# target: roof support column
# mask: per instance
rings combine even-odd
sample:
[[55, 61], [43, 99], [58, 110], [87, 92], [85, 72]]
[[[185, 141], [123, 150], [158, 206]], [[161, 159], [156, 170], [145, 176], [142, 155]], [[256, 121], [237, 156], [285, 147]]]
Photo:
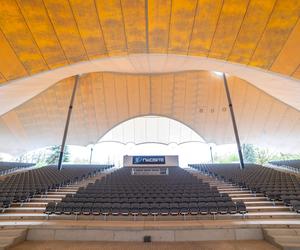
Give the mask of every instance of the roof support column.
[[212, 146], [210, 146], [210, 153], [211, 159], [211, 163], [214, 163], [213, 154], [212, 150]]
[[89, 163], [92, 164], [93, 150], [94, 150], [93, 145], [90, 150], [90, 158]]
[[225, 73], [223, 73], [223, 77], [224, 85], [227, 97], [228, 103], [229, 108], [232, 122], [233, 126], [234, 133], [238, 150], [238, 152], [240, 163], [240, 168], [243, 169], [245, 168], [244, 163], [242, 151], [240, 141], [237, 127], [236, 123], [235, 116], [231, 99], [229, 88], [227, 83], [227, 79]]
[[62, 169], [62, 165], [64, 153], [65, 145], [68, 133], [69, 125], [72, 112], [73, 108], [74, 101], [76, 93], [77, 88], [79, 84], [79, 82], [80, 76], [78, 75], [75, 76], [75, 81], [72, 94], [68, 111], [67, 118], [64, 130], [60, 152], [60, 154], [58, 164], [58, 170], [60, 170]]

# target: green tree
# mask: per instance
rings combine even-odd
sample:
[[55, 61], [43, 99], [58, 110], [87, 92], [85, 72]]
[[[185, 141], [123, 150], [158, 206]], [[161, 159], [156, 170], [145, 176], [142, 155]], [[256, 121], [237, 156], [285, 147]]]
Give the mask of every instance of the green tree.
[[256, 161], [256, 154], [254, 146], [251, 144], [243, 144], [242, 146], [242, 150], [244, 158], [244, 161], [247, 163], [255, 163]]
[[265, 164], [274, 159], [275, 155], [271, 153], [268, 149], [265, 149], [255, 148], [256, 156], [256, 163], [261, 164], [261, 165]]
[[284, 153], [280, 153], [276, 155], [275, 155], [273, 160], [279, 160], [277, 161], [284, 160], [291, 160], [300, 159], [300, 155], [299, 153], [297, 154]]
[[[61, 146], [55, 145], [57, 146], [51, 146], [49, 150], [50, 152], [47, 158], [46, 159], [46, 163], [49, 164], [57, 164], [59, 159], [60, 151]], [[69, 162], [70, 158], [70, 154], [68, 146], [65, 146], [65, 148], [63, 158], [63, 162]]]
[[214, 161], [217, 163], [229, 163], [238, 162], [239, 160], [239, 158], [237, 154], [236, 153], [233, 153], [229, 154], [221, 155], [215, 154], [214, 157]]

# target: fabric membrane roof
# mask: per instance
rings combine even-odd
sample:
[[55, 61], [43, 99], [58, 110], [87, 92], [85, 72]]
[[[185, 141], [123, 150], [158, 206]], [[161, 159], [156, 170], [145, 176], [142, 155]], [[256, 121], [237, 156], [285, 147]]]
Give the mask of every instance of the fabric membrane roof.
[[[214, 73], [205, 71], [193, 71], [187, 72], [156, 74], [89, 73], [80, 77], [80, 83], [75, 100], [67, 144], [84, 145], [95, 143], [112, 128], [124, 121], [135, 117], [153, 115], [168, 117], [183, 123], [195, 131], [208, 143], [222, 144], [235, 142], [222, 78]], [[0, 117], [0, 134], [1, 140], [0, 151], [13, 153], [17, 153], [36, 148], [59, 144], [61, 140], [74, 81], [74, 76], [62, 81], [25, 103]], [[277, 147], [284, 151], [298, 151], [300, 144], [300, 138], [294, 135], [300, 134], [300, 112], [260, 90], [242, 79], [231, 76], [228, 79], [236, 115], [237, 122], [242, 142]]]
[[205, 143], [205, 141], [194, 131], [185, 125], [177, 121], [168, 118], [156, 116], [145, 116], [131, 119], [120, 124], [113, 128], [99, 140], [99, 143], [104, 142], [118, 142], [124, 144], [132, 143], [137, 145], [147, 143], [158, 143], [168, 145], [172, 143], [181, 144], [191, 142], [198, 142]]
[[300, 0], [225, 0], [109, 0], [15, 0], [0, 2], [0, 127], [1, 151], [15, 154], [39, 147], [60, 143], [75, 75], [83, 73], [72, 119], [68, 144], [84, 145], [96, 142], [114, 126], [133, 117], [149, 115], [160, 115], [182, 122], [201, 136], [205, 141], [220, 144], [234, 141], [221, 79], [207, 71], [220, 71], [229, 73], [229, 83], [233, 98], [242, 142], [273, 146], [284, 150], [299, 151], [300, 73]]
[[[113, 0], [109, 1], [99, 0], [15, 0], [1, 2], [0, 11], [0, 115], [16, 107], [61, 80], [76, 74], [103, 71], [130, 73], [154, 73], [158, 70], [153, 68], [153, 64], [164, 65], [165, 61], [175, 62], [166, 66], [173, 72], [192, 70], [204, 70], [223, 71], [248, 81], [271, 95], [300, 110], [300, 101], [296, 93], [300, 92], [300, 56], [300, 23], [299, 18], [300, 4], [298, 0], [281, 1], [271, 0], [262, 1], [256, 0], [184, 0]], [[146, 56], [155, 54], [163, 57], [158, 62]], [[191, 63], [189, 57], [199, 58], [198, 63]], [[143, 54], [142, 63], [133, 56]], [[177, 55], [186, 56], [187, 58], [173, 58]], [[167, 71], [162, 67], [161, 73]]]
[[0, 82], [4, 82], [11, 80], [49, 70], [66, 65], [97, 58], [139, 53], [164, 53], [209, 57], [249, 65], [279, 73], [299, 79], [300, 78], [299, 55], [300, 24], [299, 20], [300, 6], [299, 0], [278, 1], [274, 0], [213, 0], [109, 0], [17, 0], [13, 1], [2, 1], [0, 7], [0, 45], [1, 51], [0, 72]]

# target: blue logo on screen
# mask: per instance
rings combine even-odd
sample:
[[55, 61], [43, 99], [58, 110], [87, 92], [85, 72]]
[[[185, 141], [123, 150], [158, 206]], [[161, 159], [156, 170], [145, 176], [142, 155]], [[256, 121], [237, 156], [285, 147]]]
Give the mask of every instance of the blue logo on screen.
[[133, 156], [133, 164], [142, 164], [140, 165], [145, 164], [145, 165], [148, 164], [165, 164], [165, 156]]

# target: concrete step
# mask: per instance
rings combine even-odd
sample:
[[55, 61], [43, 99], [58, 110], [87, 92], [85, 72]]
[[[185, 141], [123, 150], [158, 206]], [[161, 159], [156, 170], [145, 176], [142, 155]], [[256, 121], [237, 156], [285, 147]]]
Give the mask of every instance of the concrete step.
[[[219, 189], [218, 187], [218, 191], [221, 193], [235, 193], [242, 190], [237, 189]], [[246, 192], [250, 193], [247, 191], [246, 191]]]
[[62, 200], [62, 198], [34, 198], [30, 201], [35, 202], [47, 202], [45, 203], [54, 202], [58, 202]]
[[254, 201], [268, 201], [266, 197], [262, 196], [258, 197], [255, 197], [251, 196], [253, 197], [249, 197], [245, 196], [247, 197], [231, 197], [233, 201], [241, 200], [245, 202]]
[[281, 236], [275, 235], [277, 236], [271, 236], [273, 237], [275, 241], [283, 243], [298, 243], [300, 246], [300, 239], [299, 235], [287, 235]]
[[[290, 219], [299, 220], [300, 218], [300, 216], [295, 213], [291, 212], [286, 212], [288, 211], [283, 212], [279, 211], [274, 212], [270, 211], [262, 211], [258, 212], [256, 211], [254, 212], [250, 211], [244, 216], [246, 220], [247, 219], [257, 219], [261, 220], [274, 219], [282, 219], [282, 220], [286, 219]], [[237, 214], [236, 216], [238, 216]]]
[[75, 188], [63, 188], [56, 190], [50, 192], [76, 192], [79, 188], [79, 186]]
[[288, 207], [284, 206], [271, 206], [273, 205], [269, 206], [248, 206], [246, 205], [247, 210], [252, 212], [253, 211], [257, 212], [262, 211], [262, 212], [267, 211], [290, 211], [290, 209]]
[[225, 188], [236, 187], [236, 186], [229, 183], [225, 183], [209, 179], [210, 178], [204, 179], [203, 177], [202, 181], [206, 182], [212, 185], [219, 186], [221, 188]]
[[279, 242], [278, 243], [281, 247], [281, 249], [286, 250], [299, 250], [300, 248], [300, 244], [296, 243], [295, 243]]
[[27, 202], [23, 203], [14, 203], [10, 206], [13, 208], [14, 207], [46, 207], [48, 203], [46, 202]]
[[83, 185], [76, 185], [78, 186], [68, 187], [64, 187], [54, 191], [71, 191], [72, 192], [78, 190], [78, 188], [81, 186], [85, 186]]
[[46, 207], [11, 207], [6, 209], [5, 208], [5, 213], [40, 213], [44, 212], [45, 208]]
[[60, 191], [54, 192], [56, 191], [50, 191], [52, 192], [48, 192], [47, 195], [56, 195], [57, 194], [62, 195], [73, 194], [77, 192], [75, 191]]
[[276, 216], [276, 215], [287, 216], [292, 216], [296, 218], [300, 219], [300, 214], [295, 213], [297, 212], [289, 211], [260, 211], [262, 212], [249, 211], [248, 214], [255, 215], [264, 215], [273, 216], [271, 215]]
[[[280, 219], [282, 220], [287, 219], [300, 220], [300, 214], [292, 212], [272, 212], [268, 211], [260, 212], [252, 212], [250, 211], [244, 216], [240, 214], [230, 215], [231, 214], [221, 215], [216, 215], [214, 219], [223, 220], [232, 220], [245, 218], [245, 220], [250, 219], [258, 219], [262, 220], [267, 219]], [[6, 213], [0, 214], [0, 221], [6, 221], [10, 220], [15, 221], [20, 221], [24, 220], [28, 221], [33, 220], [44, 220], [48, 218], [48, 216], [40, 211], [36, 213]], [[49, 219], [54, 220], [74, 220], [76, 215], [54, 215], [49, 215]], [[208, 215], [202, 215], [192, 216], [188, 215], [185, 220], [212, 220], [214, 216]], [[98, 216], [86, 215], [81, 215], [77, 218], [80, 220], [103, 220], [104, 217], [102, 215]], [[162, 221], [169, 220], [183, 220], [183, 216], [179, 215], [180, 216], [157, 216], [157, 221], [162, 220]], [[108, 216], [107, 219], [110, 220], [124, 221], [125, 220], [133, 220], [133, 216]], [[136, 219], [139, 220], [153, 220], [153, 216], [137, 216]]]
[[299, 235], [300, 237], [300, 229], [296, 228], [270, 228], [272, 229], [268, 228], [265, 228], [264, 231], [264, 233], [266, 233], [270, 235], [280, 235], [278, 236], [287, 235]]
[[5, 221], [10, 221], [27, 220], [43, 220], [47, 218], [47, 215], [42, 213], [2, 213], [4, 214], [0, 214], [0, 221], [4, 220]]
[[0, 250], [8, 249], [13, 246], [19, 243], [20, 243], [26, 239], [27, 230], [25, 229], [1, 229], [0, 232]]
[[236, 194], [252, 194], [247, 190], [227, 190], [221, 189], [223, 190], [218, 189], [219, 192], [221, 193]]
[[[261, 201], [246, 201], [244, 202], [246, 206], [246, 207], [257, 206], [273, 206], [273, 202], [267, 200], [263, 201], [265, 200]], [[284, 206], [283, 202], [278, 201], [274, 203], [276, 204], [274, 205]]]
[[66, 196], [64, 194], [60, 194], [58, 191], [56, 194], [39, 195], [34, 196], [34, 198], [32, 199], [39, 198], [62, 198]]
[[230, 197], [264, 197], [264, 195], [262, 194], [257, 194], [255, 195], [251, 193], [247, 192], [248, 193], [228, 193]]
[[286, 229], [264, 229], [264, 236], [267, 241], [281, 249], [288, 250], [299, 250], [300, 248], [300, 229], [296, 229], [290, 228], [289, 229], [285, 228]]
[[62, 187], [58, 189], [54, 189], [49, 191], [50, 192], [56, 192], [60, 191], [65, 192], [72, 192], [76, 191], [79, 187], [79, 185], [75, 187]]

